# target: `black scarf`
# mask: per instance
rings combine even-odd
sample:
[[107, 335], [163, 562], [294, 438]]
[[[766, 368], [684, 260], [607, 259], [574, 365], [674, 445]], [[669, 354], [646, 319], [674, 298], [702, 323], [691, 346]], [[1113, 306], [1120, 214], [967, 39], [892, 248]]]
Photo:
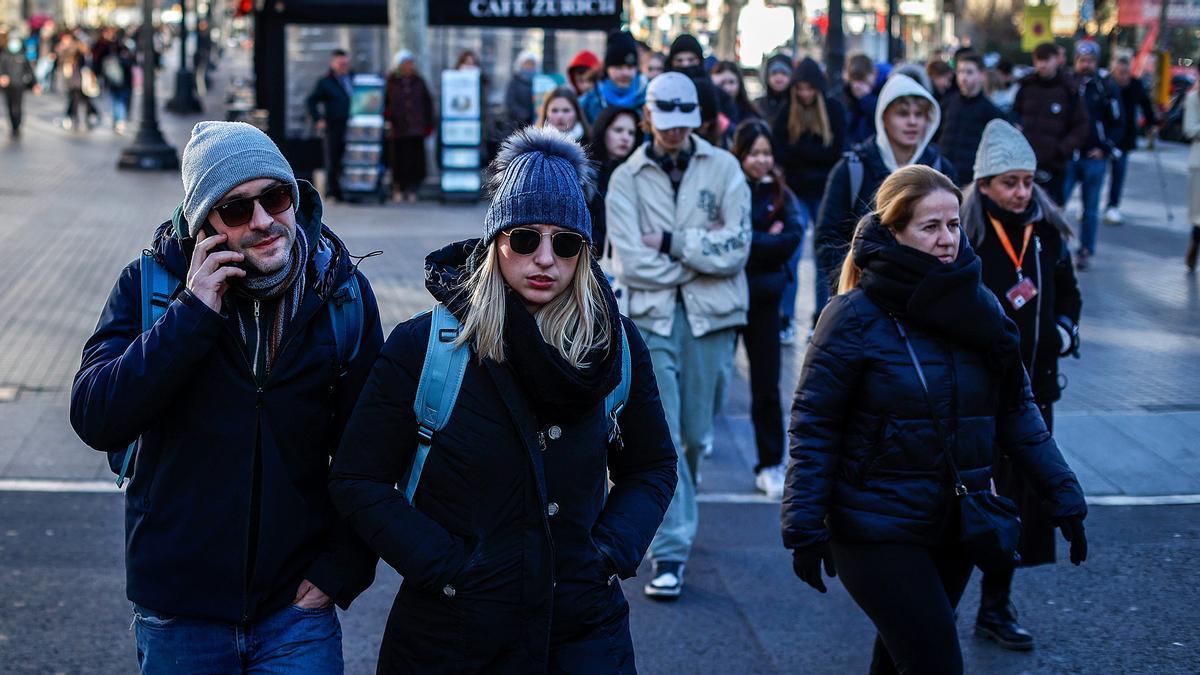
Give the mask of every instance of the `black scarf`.
[[960, 235], [960, 249], [955, 262], [944, 264], [933, 256], [898, 243], [891, 232], [875, 217], [857, 233], [853, 244], [854, 262], [862, 271], [860, 287], [873, 302], [899, 319], [982, 354], [1001, 392], [1001, 402], [1008, 410], [1021, 402], [1024, 393], [1025, 373], [1020, 357], [1020, 345], [1016, 326], [1005, 314], [997, 299], [981, 281], [981, 264], [965, 235]]
[[[602, 401], [619, 384], [621, 373], [620, 318], [612, 292], [605, 293], [612, 339], [607, 347], [593, 350], [586, 358], [587, 367], [576, 368], [563, 358], [558, 349], [544, 340], [534, 317], [527, 309], [517, 293], [510, 290], [506, 293], [505, 352], [515, 375], [539, 415], [552, 419], [568, 421], [576, 420]], [[594, 264], [592, 274], [597, 274], [607, 290], [607, 282]]]
[[1036, 198], [1032, 198], [1024, 211], [1016, 212], [1006, 210], [980, 191], [978, 195], [985, 214], [994, 218], [1003, 226], [1007, 228], [1020, 228], [1032, 222], [1036, 223], [1042, 219], [1042, 211]]

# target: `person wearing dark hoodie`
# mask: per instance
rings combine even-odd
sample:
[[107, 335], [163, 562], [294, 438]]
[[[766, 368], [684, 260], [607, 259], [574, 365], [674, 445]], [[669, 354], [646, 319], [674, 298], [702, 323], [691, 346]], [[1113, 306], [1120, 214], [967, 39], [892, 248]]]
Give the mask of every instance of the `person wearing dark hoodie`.
[[1088, 558], [1084, 520], [1088, 509], [1080, 484], [1064, 458], [1036, 406], [1022, 362], [1019, 331], [982, 280], [981, 263], [959, 226], [961, 193], [946, 176], [926, 166], [909, 165], [891, 174], [878, 189], [875, 209], [861, 220], [842, 268], [838, 294], [822, 314], [804, 359], [792, 409], [788, 474], [781, 516], [783, 545], [792, 551], [794, 574], [820, 592], [827, 591], [822, 575], [836, 576], [877, 629], [870, 672], [962, 675], [963, 667], [955, 610], [975, 565], [1014, 556], [1009, 547], [981, 545], [963, 534], [998, 534], [979, 524], [970, 507], [991, 499], [993, 518], [1002, 508], [990, 487], [1001, 453], [1046, 502], [1047, 514], [1071, 544], [1069, 557], [1076, 566]]
[[[1033, 183], [1038, 161], [1032, 148], [1018, 130], [1002, 120], [994, 120], [985, 128], [975, 162], [976, 180], [965, 193], [961, 209], [962, 229], [981, 259], [983, 284], [998, 298], [1006, 314], [1019, 328], [1021, 358], [1030, 380], [1032, 395], [1049, 431], [1054, 431], [1052, 404], [1061, 397], [1057, 360], [1068, 355], [1078, 356], [1082, 300], [1068, 244], [1071, 231], [1062, 213], [1045, 192]], [[1025, 567], [1055, 562], [1054, 522], [1045, 514], [1034, 486], [1006, 454], [996, 457], [994, 478], [997, 492], [1013, 500], [1020, 508], [1021, 528], [1020, 566]], [[1014, 568], [984, 571], [975, 632], [1009, 649], [1028, 650], [1034, 647], [1033, 636], [1018, 623], [1016, 610], [1010, 599]]]
[[[939, 125], [941, 113], [938, 105], [928, 90], [906, 75], [894, 73], [881, 89], [875, 112], [875, 134], [847, 152], [830, 173], [818, 215], [814, 241], [815, 256], [818, 267], [836, 275], [850, 246], [855, 225], [861, 217], [873, 209], [875, 192], [887, 177], [897, 169], [913, 164], [929, 165], [955, 181], [954, 167], [930, 143]], [[827, 282], [831, 290], [837, 279], [830, 276]]]
[[[545, 127], [523, 129], [508, 139], [490, 169], [491, 204], [484, 218], [482, 238], [453, 243], [427, 256], [425, 278], [436, 308], [397, 326], [385, 344], [346, 429], [329, 484], [335, 504], [382, 559], [403, 576], [380, 646], [379, 673], [636, 673], [627, 602], [617, 580], [633, 577], [672, 497], [676, 482], [676, 455], [659, 396], [649, 351], [633, 321], [620, 315], [609, 283], [590, 252], [591, 226], [584, 195], [592, 172], [584, 150], [556, 129]], [[430, 349], [440, 337], [468, 351], [454, 408], [445, 426], [432, 434], [427, 454], [418, 454], [420, 428], [413, 409]], [[611, 408], [605, 399], [624, 381], [629, 395], [624, 407]], [[416, 484], [404, 479], [413, 465], [423, 466]]]
[[[846, 141], [845, 113], [840, 101], [826, 94], [827, 82], [819, 65], [812, 58], [806, 58], [796, 67], [789, 90], [789, 99], [775, 120], [772, 129], [776, 160], [792, 192], [798, 197], [805, 209], [805, 222], [811, 222], [816, 217], [830, 171], [843, 155]], [[791, 344], [795, 339], [795, 306], [799, 285], [797, 270], [803, 248], [797, 248], [789, 262], [790, 278], [782, 299], [781, 313], [784, 344]], [[832, 272], [817, 265], [814, 285], [815, 299], [813, 325], [829, 297], [827, 280]]]
[[967, 185], [973, 182], [973, 164], [984, 128], [994, 119], [1003, 119], [1003, 113], [995, 106], [984, 92], [985, 74], [982, 57], [971, 51], [956, 56], [957, 89], [949, 91], [942, 100], [942, 125], [937, 142], [942, 154], [954, 165], [959, 185]]
[[763, 120], [751, 119], [738, 126], [731, 151], [740, 163], [751, 193], [751, 222], [753, 229], [750, 252], [746, 267], [749, 295], [747, 323], [740, 332], [750, 364], [751, 416], [755, 432], [757, 459], [755, 470], [756, 488], [772, 500], [782, 497], [785, 465], [782, 460], [785, 444], [779, 382], [781, 366], [781, 319], [779, 309], [782, 296], [795, 271], [788, 261], [800, 246], [808, 220], [801, 204], [787, 185], [775, 162], [770, 128]]
[[584, 94], [580, 102], [588, 126], [592, 125], [602, 110], [610, 106], [640, 110], [645, 103], [647, 79], [638, 72], [639, 60], [637, 42], [630, 33], [623, 31], [615, 31], [609, 34], [605, 54], [603, 78], [598, 81], [593, 89]]
[[696, 37], [688, 33], [682, 33], [672, 43], [669, 50], [667, 60], [667, 70], [683, 73], [694, 78], [707, 75], [704, 69], [704, 61], [703, 48]]
[[[173, 288], [160, 319], [143, 332], [143, 276], [154, 274], [137, 259], [123, 269], [88, 342], [71, 391], [71, 425], [91, 448], [114, 453], [137, 441], [133, 475], [125, 494], [126, 574], [139, 667], [143, 673], [274, 671], [341, 673], [343, 661], [340, 629], [334, 603], [345, 609], [373, 581], [377, 558], [335, 513], [325, 485], [331, 456], [382, 343], [377, 305], [370, 286], [339, 239], [322, 222], [322, 204], [314, 187], [297, 179], [272, 140], [252, 125], [233, 122], [197, 123], [182, 156], [183, 201], [170, 220], [158, 227], [150, 250]], [[333, 307], [336, 294], [357, 284], [362, 322], [356, 355], [342, 361]], [[234, 632], [256, 636], [253, 642], [232, 640]]]
[[624, 162], [643, 141], [643, 134], [639, 121], [639, 112], [629, 108], [609, 107], [600, 113], [591, 132], [589, 153], [597, 168], [596, 188], [589, 201], [589, 209], [592, 219], [593, 251], [597, 258], [604, 259], [607, 254], [606, 198], [610, 179], [614, 170]]
[[764, 119], [772, 124], [782, 108], [788, 103], [793, 74], [793, 63], [791, 57], [786, 54], [775, 54], [769, 58], [764, 68], [765, 78], [764, 95], [755, 101], [755, 105]]

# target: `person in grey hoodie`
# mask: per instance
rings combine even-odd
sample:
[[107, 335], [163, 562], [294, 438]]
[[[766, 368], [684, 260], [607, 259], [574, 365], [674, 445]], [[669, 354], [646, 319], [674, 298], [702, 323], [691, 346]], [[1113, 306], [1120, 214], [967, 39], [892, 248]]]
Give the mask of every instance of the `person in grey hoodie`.
[[[818, 268], [836, 275], [849, 248], [855, 225], [861, 217], [872, 210], [875, 192], [885, 179], [898, 168], [912, 164], [923, 164], [938, 170], [952, 180], [956, 179], [954, 168], [930, 143], [941, 119], [940, 107], [928, 90], [907, 75], [897, 74], [888, 79], [881, 91], [875, 113], [875, 134], [850, 150], [834, 167], [830, 174], [818, 214], [814, 245]], [[829, 282], [833, 287], [837, 279], [830, 277]]]

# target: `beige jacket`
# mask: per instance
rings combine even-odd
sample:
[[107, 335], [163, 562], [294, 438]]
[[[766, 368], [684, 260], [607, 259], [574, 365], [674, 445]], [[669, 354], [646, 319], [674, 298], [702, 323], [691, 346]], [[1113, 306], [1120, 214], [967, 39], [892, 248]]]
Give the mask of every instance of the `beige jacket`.
[[1186, 94], [1184, 105], [1183, 130], [1184, 137], [1191, 141], [1191, 149], [1188, 162], [1188, 169], [1200, 169], [1200, 89], [1194, 88]]
[[[648, 146], [641, 146], [612, 173], [606, 200], [608, 236], [614, 251], [614, 271], [629, 293], [629, 316], [641, 327], [661, 336], [671, 335], [677, 298], [682, 298], [693, 337], [699, 337], [716, 330], [745, 325], [748, 305], [748, 290], [744, 269], [751, 245], [750, 192], [738, 161], [729, 153], [693, 136], [694, 150], [676, 196], [668, 175], [646, 152]], [[672, 237], [669, 255], [644, 245], [642, 235], [669, 231]]]

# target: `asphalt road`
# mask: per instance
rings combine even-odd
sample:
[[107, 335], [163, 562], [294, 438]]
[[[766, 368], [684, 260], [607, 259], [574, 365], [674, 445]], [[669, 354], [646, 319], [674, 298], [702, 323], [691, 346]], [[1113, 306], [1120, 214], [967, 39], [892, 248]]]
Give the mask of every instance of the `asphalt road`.
[[[958, 626], [969, 672], [1001, 675], [1025, 673], [1200, 673], [1200, 600], [1195, 563], [1200, 554], [1200, 506], [1094, 507], [1088, 521], [1092, 558], [1079, 569], [1065, 564], [1020, 571], [1014, 599], [1040, 644], [1032, 653], [1009, 653], [971, 635], [971, 622], [977, 602], [977, 583], [973, 583], [963, 603]], [[865, 673], [874, 632], [836, 580], [824, 597], [793, 578], [788, 555], [779, 544], [777, 508], [770, 504], [703, 504], [699, 544], [688, 568], [685, 595], [675, 604], [651, 603], [640, 594], [648, 572], [626, 583], [639, 668], [642, 673]], [[129, 605], [124, 596], [121, 496], [109, 494], [0, 492], [0, 589], [0, 671], [8, 673], [127, 673], [136, 671]], [[347, 673], [372, 673], [388, 609], [400, 579], [382, 564], [375, 585], [342, 616]]]

